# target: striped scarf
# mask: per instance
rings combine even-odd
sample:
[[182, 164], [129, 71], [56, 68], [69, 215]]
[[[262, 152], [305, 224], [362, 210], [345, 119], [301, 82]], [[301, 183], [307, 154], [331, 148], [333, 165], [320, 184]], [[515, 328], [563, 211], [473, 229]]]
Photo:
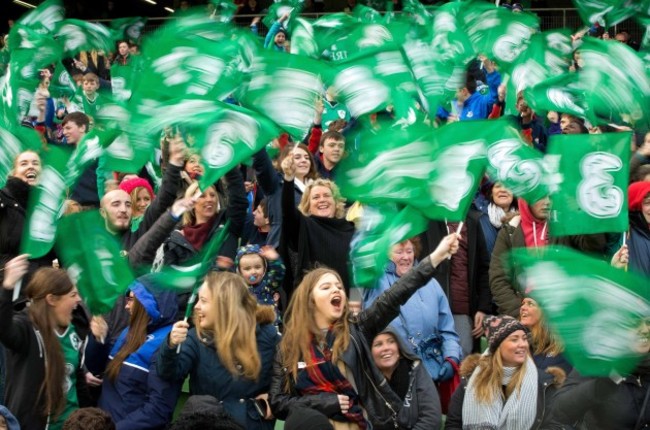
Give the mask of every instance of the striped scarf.
[[[538, 391], [538, 376], [536, 367], [529, 355], [526, 361], [525, 373], [520, 390], [515, 390], [505, 402], [500, 391], [492, 402], [487, 404], [479, 402], [476, 396], [476, 390], [475, 383], [476, 377], [481, 371], [480, 366], [474, 371], [468, 383], [462, 408], [463, 430], [527, 430], [531, 428], [536, 418]], [[503, 386], [507, 385], [518, 368], [504, 367], [504, 373], [502, 381]]]
[[334, 341], [334, 336], [331, 330], [328, 330], [325, 339], [325, 343], [320, 346], [314, 336], [310, 346], [311, 364], [306, 367], [304, 371], [299, 372], [295, 387], [298, 392], [302, 395], [316, 394], [324, 392], [345, 395], [350, 398], [350, 406], [348, 412], [344, 414], [340, 412], [332, 416], [327, 417], [335, 421], [356, 423], [361, 430], [367, 429], [367, 423], [364, 417], [359, 395], [335, 364], [331, 362], [332, 353], [331, 349]]

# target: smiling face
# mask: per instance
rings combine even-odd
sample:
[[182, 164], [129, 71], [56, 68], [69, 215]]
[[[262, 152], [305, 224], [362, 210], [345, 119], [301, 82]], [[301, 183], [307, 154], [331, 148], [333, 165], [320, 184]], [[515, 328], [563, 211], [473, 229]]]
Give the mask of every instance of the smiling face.
[[41, 163], [39, 155], [37, 153], [30, 151], [25, 151], [16, 157], [14, 164], [13, 176], [22, 180], [32, 186], [35, 186], [38, 182], [39, 176], [41, 172]]
[[195, 209], [196, 223], [201, 224], [207, 221], [216, 214], [217, 210], [218, 195], [214, 187], [209, 187], [201, 196], [196, 202]]
[[100, 214], [105, 220], [106, 229], [113, 233], [121, 232], [129, 228], [132, 212], [132, 202], [130, 196], [125, 191], [118, 189], [106, 193], [101, 202]]
[[415, 258], [415, 250], [413, 244], [409, 241], [405, 241], [405, 242], [395, 245], [392, 250], [391, 256], [391, 260], [396, 266], [396, 274], [401, 277], [409, 271], [413, 266]]
[[508, 211], [513, 201], [513, 194], [499, 182], [497, 182], [492, 189], [492, 199], [495, 205], [501, 208], [505, 211]]
[[523, 330], [517, 330], [509, 335], [500, 345], [498, 352], [501, 356], [503, 365], [507, 367], [517, 367], [522, 365], [526, 360], [529, 350], [528, 338], [526, 334]]
[[323, 329], [327, 328], [341, 317], [344, 313], [346, 302], [346, 297], [343, 285], [338, 277], [332, 273], [326, 273], [317, 281], [311, 292], [314, 309], [314, 321], [319, 329]]
[[133, 212], [134, 217], [138, 216], [143, 215], [145, 211], [151, 203], [151, 196], [146, 188], [140, 186], [136, 195], [136, 199], [135, 206]]
[[310, 215], [328, 218], [332, 218], [335, 216], [336, 208], [336, 203], [332, 191], [329, 187], [320, 185], [312, 187], [309, 199], [309, 211]]
[[525, 326], [529, 328], [536, 326], [540, 321], [541, 315], [541, 311], [538, 306], [536, 301], [530, 298], [525, 298], [522, 302], [520, 309], [520, 322]]
[[635, 346], [635, 351], [641, 354], [646, 354], [650, 353], [650, 318], [647, 318], [642, 321], [637, 330], [637, 342]]
[[257, 254], [246, 254], [241, 257], [239, 261], [239, 271], [249, 285], [256, 285], [263, 279], [265, 271], [265, 265], [262, 257]]
[[74, 287], [69, 293], [60, 296], [50, 295], [47, 296], [52, 298], [48, 301], [53, 309], [54, 317], [57, 325], [63, 328], [69, 326], [72, 320], [72, 313], [73, 311], [81, 301], [81, 298], [76, 287]]
[[378, 368], [386, 377], [390, 377], [397, 366], [400, 356], [399, 346], [394, 336], [388, 333], [384, 333], [376, 336], [373, 341], [371, 351], [374, 362]]
[[213, 330], [215, 321], [213, 305], [212, 303], [213, 297], [212, 292], [205, 282], [199, 290], [197, 301], [194, 308], [194, 312], [199, 324], [200, 328], [206, 330]]
[[73, 121], [67, 121], [63, 127], [63, 133], [65, 137], [68, 144], [77, 144], [85, 134], [87, 132], [85, 124], [80, 126]]
[[320, 147], [320, 150], [323, 155], [323, 159], [326, 168], [331, 169], [339, 163], [344, 152], [345, 142], [340, 140], [332, 139], [326, 139]]
[[278, 46], [281, 46], [285, 43], [286, 39], [286, 34], [283, 32], [278, 32], [275, 36], [274, 40], [275, 42]]
[[304, 179], [309, 172], [311, 165], [311, 157], [306, 151], [301, 148], [296, 148], [292, 151], [296, 170], [295, 175], [299, 180], [304, 181]]
[[188, 159], [185, 164], [184, 170], [190, 175], [190, 177], [194, 178], [198, 175], [203, 175], [204, 169], [201, 163], [201, 157], [197, 154], [192, 154]]

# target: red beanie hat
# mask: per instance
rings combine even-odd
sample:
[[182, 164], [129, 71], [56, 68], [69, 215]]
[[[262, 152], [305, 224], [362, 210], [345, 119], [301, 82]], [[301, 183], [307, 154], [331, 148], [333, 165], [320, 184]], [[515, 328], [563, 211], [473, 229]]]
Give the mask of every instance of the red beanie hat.
[[155, 196], [155, 195], [151, 186], [148, 181], [139, 177], [134, 178], [122, 182], [119, 186], [120, 189], [126, 192], [130, 195], [133, 190], [138, 187], [144, 187], [149, 193], [152, 200]]
[[630, 211], [641, 211], [642, 203], [643, 199], [650, 193], [650, 182], [646, 181], [639, 181], [631, 184], [628, 189], [628, 207]]

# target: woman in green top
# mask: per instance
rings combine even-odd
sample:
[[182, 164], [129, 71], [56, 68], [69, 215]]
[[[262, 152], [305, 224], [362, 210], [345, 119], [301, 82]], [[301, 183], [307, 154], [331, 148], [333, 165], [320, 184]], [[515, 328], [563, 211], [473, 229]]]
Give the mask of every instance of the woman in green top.
[[13, 290], [28, 270], [28, 255], [21, 255], [9, 261], [4, 268], [4, 278], [0, 295], [0, 340], [6, 349], [7, 369], [6, 406], [18, 419], [22, 430], [60, 430], [67, 416], [80, 406], [80, 390], [85, 384], [85, 376], [82, 371], [84, 340], [89, 325], [81, 323], [73, 313], [81, 301], [78, 291], [64, 270], [49, 268], [40, 268], [33, 276], [25, 290], [31, 305], [18, 312], [14, 311], [12, 300]]

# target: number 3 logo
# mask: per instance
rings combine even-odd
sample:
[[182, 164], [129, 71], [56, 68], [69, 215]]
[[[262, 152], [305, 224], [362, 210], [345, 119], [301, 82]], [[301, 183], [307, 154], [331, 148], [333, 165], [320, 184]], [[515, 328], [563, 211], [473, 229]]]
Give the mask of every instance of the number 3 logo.
[[580, 169], [583, 180], [579, 184], [577, 190], [577, 201], [579, 206], [588, 214], [596, 218], [610, 218], [618, 216], [622, 209], [622, 205], [624, 197], [623, 191], [618, 187], [614, 186], [614, 178], [609, 172], [621, 170], [622, 164], [621, 159], [609, 153], [599, 152], [594, 152], [587, 155], [581, 160]]

